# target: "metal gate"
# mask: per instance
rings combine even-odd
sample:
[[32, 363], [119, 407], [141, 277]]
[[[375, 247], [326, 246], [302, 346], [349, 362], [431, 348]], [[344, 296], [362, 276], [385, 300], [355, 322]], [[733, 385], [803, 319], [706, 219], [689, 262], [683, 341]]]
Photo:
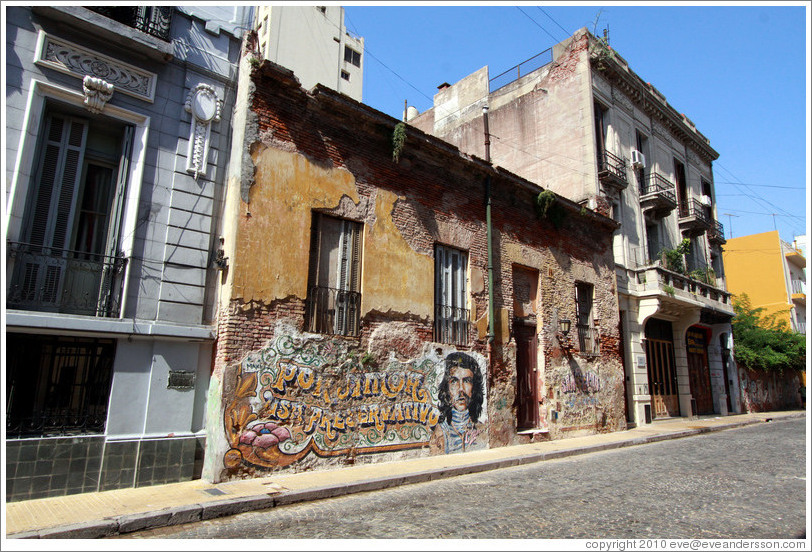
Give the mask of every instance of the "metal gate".
[[664, 417], [679, 416], [680, 414], [673, 342], [667, 340], [651, 338], [646, 338], [645, 341], [649, 384], [652, 403], [655, 417]]

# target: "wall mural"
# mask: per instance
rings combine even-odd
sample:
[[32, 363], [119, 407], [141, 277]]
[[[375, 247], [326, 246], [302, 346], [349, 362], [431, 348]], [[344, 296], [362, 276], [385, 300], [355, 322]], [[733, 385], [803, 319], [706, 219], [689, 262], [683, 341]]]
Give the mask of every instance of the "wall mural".
[[225, 433], [230, 448], [223, 457], [227, 469], [245, 465], [268, 468], [289, 466], [311, 454], [321, 457], [349, 456], [430, 447], [432, 453], [446, 453], [487, 448], [486, 392], [484, 374], [485, 358], [478, 354], [428, 349], [418, 358], [402, 361], [392, 356], [378, 367], [369, 356], [351, 350], [346, 341], [316, 334], [301, 334], [288, 329], [279, 334], [264, 348], [247, 356], [241, 363], [233, 367], [235, 378], [234, 392], [224, 412]]

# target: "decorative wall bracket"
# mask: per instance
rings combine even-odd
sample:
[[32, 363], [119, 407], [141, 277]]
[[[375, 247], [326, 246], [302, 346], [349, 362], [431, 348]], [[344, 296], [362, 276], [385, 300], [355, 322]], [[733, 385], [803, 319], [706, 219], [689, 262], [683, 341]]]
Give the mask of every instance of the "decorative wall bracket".
[[200, 175], [206, 174], [211, 128], [213, 122], [219, 122], [221, 118], [222, 101], [217, 98], [217, 94], [212, 86], [201, 83], [190, 91], [184, 106], [185, 110], [192, 115], [186, 170], [194, 175], [195, 179]]
[[99, 78], [88, 75], [83, 78], [83, 92], [85, 97], [84, 104], [91, 113], [100, 113], [106, 104], [112, 97], [114, 90], [113, 85]]

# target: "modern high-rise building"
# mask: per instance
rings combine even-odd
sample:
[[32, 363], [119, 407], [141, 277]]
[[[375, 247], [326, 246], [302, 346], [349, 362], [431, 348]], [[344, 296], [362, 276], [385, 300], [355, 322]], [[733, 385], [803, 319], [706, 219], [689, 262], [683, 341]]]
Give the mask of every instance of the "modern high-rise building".
[[292, 70], [304, 88], [309, 89], [318, 83], [344, 94], [358, 101], [362, 101], [363, 70], [364, 64], [364, 39], [347, 31], [344, 20], [344, 8], [336, 5], [312, 6], [261, 5], [256, 7], [254, 26], [257, 32], [257, 47], [263, 58]]

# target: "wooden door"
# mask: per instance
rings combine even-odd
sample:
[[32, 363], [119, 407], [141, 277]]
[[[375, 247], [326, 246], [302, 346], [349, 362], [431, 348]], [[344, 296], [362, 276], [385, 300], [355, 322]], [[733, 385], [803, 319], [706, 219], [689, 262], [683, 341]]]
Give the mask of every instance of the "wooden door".
[[537, 340], [534, 326], [515, 324], [515, 337], [517, 346], [517, 424], [519, 429], [528, 429], [538, 427], [539, 421], [538, 391], [537, 352]]
[[697, 410], [697, 414], [713, 414], [714, 412], [708, 363], [707, 362], [707, 355], [704, 353], [688, 353], [689, 380], [692, 397], [696, 400]]
[[654, 416], [659, 418], [676, 416], [680, 415], [673, 345], [672, 341], [650, 338], [645, 339], [650, 393], [653, 406]]

